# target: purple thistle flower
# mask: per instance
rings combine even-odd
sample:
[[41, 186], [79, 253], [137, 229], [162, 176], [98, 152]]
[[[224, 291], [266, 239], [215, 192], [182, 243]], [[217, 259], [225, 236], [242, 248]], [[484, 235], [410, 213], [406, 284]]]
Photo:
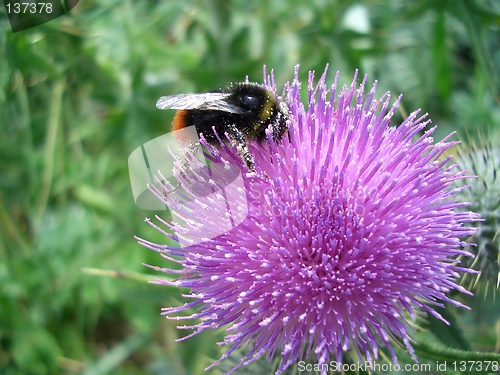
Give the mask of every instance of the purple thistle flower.
[[[265, 354], [270, 359], [279, 353], [283, 357], [276, 374], [280, 374], [293, 363], [314, 354], [320, 367], [333, 359], [340, 363], [344, 352], [353, 349], [360, 358], [371, 361], [378, 358], [379, 348], [387, 348], [393, 360], [397, 359], [392, 347], [395, 342], [406, 347], [416, 361], [411, 344], [413, 329], [406, 315], [415, 320], [415, 312], [427, 313], [444, 320], [432, 307], [447, 304], [464, 306], [446, 295], [453, 290], [469, 293], [455, 282], [461, 272], [470, 272], [456, 264], [457, 255], [471, 255], [462, 248], [468, 245], [459, 238], [473, 234], [475, 230], [462, 224], [477, 220], [476, 214], [454, 210], [467, 204], [453, 201], [450, 185], [465, 176], [448, 163], [451, 157], [440, 160], [443, 153], [456, 143], [448, 141], [449, 137], [433, 145], [431, 136], [435, 127], [418, 136], [430, 121], [414, 112], [398, 127], [388, 126], [400, 100], [390, 107], [388, 93], [375, 101], [376, 82], [366, 96], [364, 90], [366, 79], [358, 86], [356, 75], [351, 85], [337, 92], [337, 75], [330, 93], [325, 84], [326, 70], [314, 88], [312, 72], [309, 76], [308, 107], [304, 107], [300, 99], [298, 74], [296, 70], [295, 80], [284, 89], [290, 117], [289, 136], [275, 143], [270, 132], [265, 145], [251, 144], [249, 148], [254, 156], [256, 172], [248, 172], [235, 147], [209, 148], [213, 162], [235, 165], [241, 168], [244, 187], [231, 190], [224, 199], [246, 215], [242, 222], [223, 234], [211, 232], [219, 219], [228, 209], [215, 198], [200, 202], [185, 167], [178, 167], [177, 176], [192, 205], [183, 211], [183, 223], [170, 223], [158, 218], [165, 225], [192, 245], [180, 248], [152, 243], [141, 239], [140, 243], [182, 266], [182, 270], [160, 269], [164, 272], [181, 275], [176, 281], [159, 280], [158, 283], [190, 288], [192, 302], [162, 310], [168, 319], [201, 319], [199, 324], [178, 328], [195, 330], [189, 337], [208, 329], [226, 327], [227, 335], [221, 345], [230, 345], [229, 349], [213, 366], [239, 348], [250, 344], [251, 349], [236, 368], [250, 363]], [[170, 186], [155, 192], [167, 204], [173, 204], [176, 199]], [[214, 177], [201, 167], [197, 176], [201, 180], [209, 180]], [[186, 317], [174, 316], [180, 312], [194, 307], [198, 312]], [[276, 92], [273, 78], [268, 76], [264, 85]], [[203, 219], [195, 207], [205, 204]], [[221, 186], [213, 180], [210, 186]]]

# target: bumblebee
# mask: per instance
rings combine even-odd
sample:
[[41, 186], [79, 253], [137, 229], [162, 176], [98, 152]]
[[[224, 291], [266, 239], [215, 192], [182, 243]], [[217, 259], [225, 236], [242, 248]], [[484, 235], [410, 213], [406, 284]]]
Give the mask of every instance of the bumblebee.
[[173, 122], [173, 130], [177, 130], [191, 126], [195, 126], [198, 134], [202, 134], [208, 143], [216, 147], [221, 147], [219, 139], [225, 140], [227, 135], [232, 144], [236, 146], [238, 153], [249, 170], [255, 171], [255, 164], [254, 159], [248, 148], [248, 143], [255, 140], [260, 144], [267, 139], [266, 130], [270, 125], [274, 141], [279, 141], [288, 129], [288, 107], [273, 94], [273, 92], [256, 83], [242, 82], [244, 83], [234, 83], [218, 92], [214, 92], [195, 94], [182, 94], [160, 97], [156, 104], [157, 109], [177, 109]]

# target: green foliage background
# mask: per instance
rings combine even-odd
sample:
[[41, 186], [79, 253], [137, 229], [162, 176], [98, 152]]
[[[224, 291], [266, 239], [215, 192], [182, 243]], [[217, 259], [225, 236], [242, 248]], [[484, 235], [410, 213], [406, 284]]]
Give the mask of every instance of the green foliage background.
[[[377, 0], [355, 1], [299, 0], [256, 1], [190, 0], [154, 1], [83, 0], [69, 15], [13, 35], [3, 7], [0, 11], [0, 374], [198, 374], [223, 352], [214, 343], [222, 338], [220, 332], [203, 334], [180, 344], [173, 341], [184, 334], [159, 315], [161, 307], [182, 304], [180, 291], [146, 283], [158, 275], [141, 264], [168, 266], [162, 258], [136, 244], [133, 235], [160, 242], [166, 240], [142, 221], [155, 213], [135, 207], [129, 184], [127, 157], [138, 146], [169, 131], [172, 113], [158, 111], [154, 106], [159, 95], [209, 90], [248, 77], [253, 81], [261, 81], [263, 64], [275, 72], [278, 88], [293, 77], [293, 66], [301, 64], [300, 74], [304, 82], [310, 69], [322, 74], [326, 63], [330, 63], [330, 83], [336, 70], [341, 70], [341, 83], [349, 82], [355, 69], [379, 82], [379, 96], [389, 89], [395, 97], [404, 92], [403, 109], [409, 112], [421, 107], [439, 126], [438, 139], [456, 129], [460, 138], [475, 137], [478, 130], [491, 139], [498, 139], [500, 127], [500, 3], [494, 0]], [[443, 336], [455, 348], [492, 351], [500, 349], [494, 323], [500, 318], [498, 303], [482, 297], [467, 300], [473, 311], [456, 313], [463, 337]], [[427, 320], [421, 324], [431, 332], [436, 328]]]

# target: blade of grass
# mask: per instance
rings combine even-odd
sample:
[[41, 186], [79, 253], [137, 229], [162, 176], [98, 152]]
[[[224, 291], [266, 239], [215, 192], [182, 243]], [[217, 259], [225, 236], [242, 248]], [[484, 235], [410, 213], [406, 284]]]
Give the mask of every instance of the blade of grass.
[[125, 360], [135, 351], [146, 343], [149, 338], [148, 334], [142, 332], [138, 332], [132, 335], [131, 335], [125, 340], [113, 348], [97, 362], [86, 370], [82, 375], [102, 375], [111, 373]]
[[62, 100], [64, 85], [64, 80], [60, 79], [54, 83], [51, 98], [47, 126], [47, 130], [44, 149], [44, 169], [42, 177], [42, 181], [35, 212], [34, 232], [36, 236], [39, 232], [50, 193], [53, 177], [57, 133], [61, 120], [60, 113], [61, 115]]

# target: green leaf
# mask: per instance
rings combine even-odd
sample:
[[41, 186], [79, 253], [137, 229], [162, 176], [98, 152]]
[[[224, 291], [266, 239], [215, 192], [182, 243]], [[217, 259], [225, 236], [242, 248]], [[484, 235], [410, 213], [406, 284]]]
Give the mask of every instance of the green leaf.
[[[413, 347], [417, 356], [422, 356], [442, 363], [447, 362], [447, 367], [456, 365], [457, 373], [466, 374], [493, 373], [497, 373], [500, 369], [500, 354], [496, 353], [469, 351], [462, 350], [444, 346], [437, 342], [428, 340], [419, 340]], [[489, 363], [490, 365], [488, 370], [486, 370], [486, 364]], [[497, 366], [494, 369], [492, 364]], [[465, 365], [465, 367], [461, 367], [461, 365]]]

